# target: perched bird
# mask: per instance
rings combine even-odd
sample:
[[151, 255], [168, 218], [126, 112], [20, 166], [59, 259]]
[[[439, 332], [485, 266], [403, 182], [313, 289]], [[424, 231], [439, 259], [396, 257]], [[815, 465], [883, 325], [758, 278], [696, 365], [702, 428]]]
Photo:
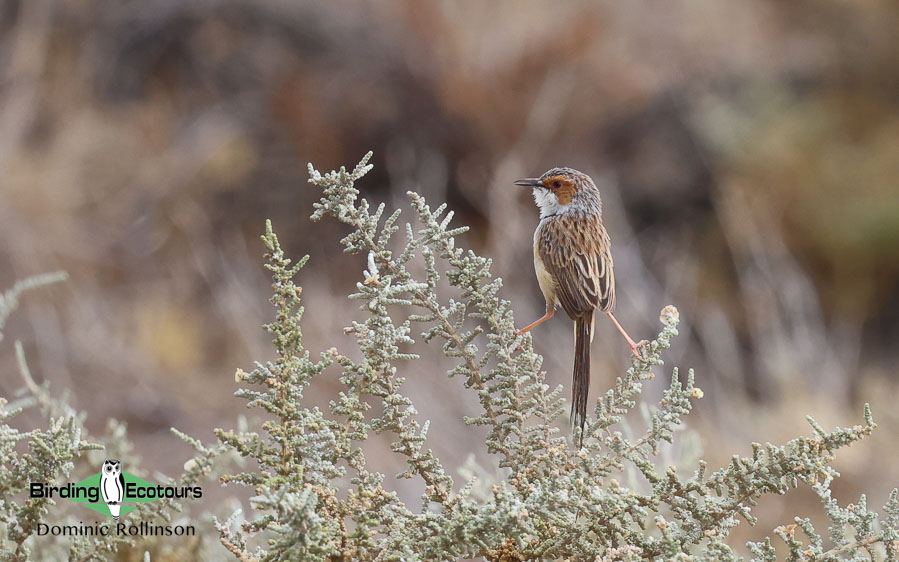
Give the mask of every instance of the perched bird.
[[575, 343], [571, 422], [580, 426], [582, 443], [587, 408], [590, 368], [590, 345], [592, 341], [595, 308], [606, 314], [626, 339], [634, 355], [641, 357], [637, 349], [647, 341], [636, 343], [619, 324], [612, 313], [615, 306], [615, 284], [609, 236], [602, 223], [602, 208], [599, 190], [589, 176], [571, 168], [552, 168], [540, 177], [514, 181], [516, 185], [532, 188], [535, 201], [540, 211], [540, 221], [534, 234], [534, 261], [537, 279], [546, 301], [546, 314], [517, 333], [522, 335], [552, 317], [556, 306], [560, 304], [570, 318], [574, 321]]

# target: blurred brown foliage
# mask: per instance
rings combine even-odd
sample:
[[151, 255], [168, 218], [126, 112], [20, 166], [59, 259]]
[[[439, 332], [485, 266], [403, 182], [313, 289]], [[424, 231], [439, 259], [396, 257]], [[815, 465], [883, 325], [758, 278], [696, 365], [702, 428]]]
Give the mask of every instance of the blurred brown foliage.
[[[374, 150], [376, 168], [361, 187], [370, 198], [401, 206], [409, 188], [457, 210], [456, 223], [474, 226], [465, 242], [492, 257], [523, 323], [537, 317], [543, 305], [531, 267], [531, 237], [537, 215], [529, 195], [510, 183], [558, 164], [580, 168], [600, 180], [619, 282], [619, 317], [635, 337], [653, 333], [660, 306], [674, 301], [686, 317], [674, 363], [695, 367], [706, 397], [692, 423], [704, 438], [707, 456], [721, 461], [751, 440], [781, 441], [805, 429], [801, 416], [811, 412], [824, 423], [854, 424], [860, 402], [871, 401], [882, 432], [841, 460], [848, 500], [865, 484], [877, 505], [899, 478], [895, 440], [899, 307], [899, 3], [853, 0], [642, 2], [328, 2], [21, 0], [0, 0], [0, 288], [33, 273], [64, 268], [72, 277], [67, 286], [28, 298], [7, 332], [25, 341], [36, 375], [72, 392], [96, 429], [110, 416], [126, 420], [147, 458], [170, 470], [182, 457], [152, 453], [171, 446], [170, 425], [202, 437], [215, 425], [234, 425], [233, 369], [272, 355], [260, 326], [270, 315], [258, 236], [269, 216], [291, 254], [313, 256], [303, 275], [307, 345], [314, 351], [338, 344], [356, 306], [345, 300], [365, 264], [337, 252], [340, 226], [307, 221], [316, 192], [305, 187], [305, 162], [327, 170]], [[410, 393], [441, 429], [431, 434], [435, 452], [458, 466], [477, 445], [459, 418], [471, 410], [472, 399], [438, 370], [411, 377]], [[559, 317], [533, 333], [552, 381], [567, 384], [571, 366], [569, 324]], [[593, 388], [606, 385], [627, 362], [627, 348], [609, 325], [599, 325]], [[795, 505], [760, 505], [761, 529], [796, 513]], [[9, 349], [0, 354], [3, 396], [19, 386]], [[325, 401], [336, 392], [336, 382], [313, 399]]]

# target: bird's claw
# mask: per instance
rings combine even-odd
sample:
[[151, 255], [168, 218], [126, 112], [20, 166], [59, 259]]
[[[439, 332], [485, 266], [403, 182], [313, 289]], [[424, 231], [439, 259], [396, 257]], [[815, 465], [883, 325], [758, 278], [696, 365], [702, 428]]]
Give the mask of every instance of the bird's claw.
[[526, 340], [524, 339], [518, 339], [517, 336], [522, 336], [528, 332], [524, 330], [515, 330], [516, 339], [516, 343], [515, 350], [519, 350], [524, 349]]
[[629, 346], [634, 356], [643, 361], [644, 357], [639, 353], [639, 348], [649, 343], [648, 340], [644, 339], [636, 343], [633, 343]]

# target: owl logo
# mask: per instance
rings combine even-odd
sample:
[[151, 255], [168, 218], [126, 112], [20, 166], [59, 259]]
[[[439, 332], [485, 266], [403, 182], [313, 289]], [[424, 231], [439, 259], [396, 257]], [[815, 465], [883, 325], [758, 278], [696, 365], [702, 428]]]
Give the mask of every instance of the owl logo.
[[119, 519], [121, 506], [124, 496], [125, 487], [121, 463], [119, 460], [112, 460], [106, 459], [102, 467], [100, 485], [103, 498], [108, 507], [110, 513], [117, 522]]

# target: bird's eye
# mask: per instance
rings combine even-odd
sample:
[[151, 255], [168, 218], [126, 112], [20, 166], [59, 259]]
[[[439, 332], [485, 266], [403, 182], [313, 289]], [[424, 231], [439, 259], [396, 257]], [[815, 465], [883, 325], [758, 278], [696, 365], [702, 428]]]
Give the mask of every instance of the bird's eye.
[[560, 188], [562, 185], [561, 181], [556, 180], [556, 181], [553, 182], [552, 185], [554, 188]]

